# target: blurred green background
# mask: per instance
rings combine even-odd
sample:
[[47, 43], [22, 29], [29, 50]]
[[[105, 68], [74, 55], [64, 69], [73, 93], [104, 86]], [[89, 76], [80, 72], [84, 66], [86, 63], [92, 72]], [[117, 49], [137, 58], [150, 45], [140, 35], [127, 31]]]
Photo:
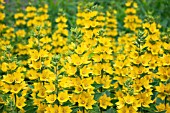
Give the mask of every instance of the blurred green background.
[[[94, 2], [94, 5], [102, 6], [103, 7], [103, 11], [105, 11], [110, 7], [117, 10], [117, 18], [119, 25], [119, 27], [121, 27], [123, 23], [123, 21], [125, 14], [124, 12], [126, 8], [125, 6], [126, 0], [5, 0], [6, 2], [6, 7], [5, 11], [6, 15], [6, 21], [4, 21], [8, 24], [13, 25], [13, 22], [11, 18], [13, 18], [14, 13], [15, 13], [20, 10], [24, 10], [27, 5], [31, 4], [35, 6], [41, 6], [46, 3], [49, 5], [49, 13], [51, 22], [55, 23], [54, 22], [54, 21], [57, 16], [60, 9], [64, 10], [63, 11], [63, 13], [65, 13], [68, 19], [68, 22], [69, 26], [74, 27], [76, 26], [75, 22], [76, 18], [77, 8], [77, 4], [80, 2], [84, 2], [84, 4], [87, 4], [87, 2]], [[156, 22], [161, 24], [163, 26], [161, 30], [163, 30], [167, 29], [170, 25], [170, 0], [133, 0], [137, 2], [139, 7], [138, 14], [141, 19], [145, 19], [148, 15], [152, 15], [155, 19]]]

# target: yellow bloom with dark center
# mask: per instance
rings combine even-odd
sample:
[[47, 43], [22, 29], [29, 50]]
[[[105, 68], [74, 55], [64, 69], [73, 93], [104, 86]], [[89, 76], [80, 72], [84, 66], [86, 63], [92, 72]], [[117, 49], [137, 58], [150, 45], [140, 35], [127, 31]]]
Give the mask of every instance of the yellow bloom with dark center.
[[125, 102], [123, 98], [119, 98], [118, 96], [118, 100], [120, 101], [116, 102], [116, 104], [118, 109], [122, 109], [125, 105]]
[[26, 77], [30, 79], [30, 80], [34, 80], [38, 78], [40, 75], [40, 73], [37, 73], [37, 71], [33, 69], [29, 70], [27, 70]]
[[16, 96], [16, 108], [17, 106], [20, 110], [21, 109], [25, 106], [27, 105], [25, 103], [26, 101], [25, 97], [21, 96], [23, 97], [20, 97]]
[[139, 100], [135, 100], [132, 105], [133, 108], [136, 112], [140, 106], [141, 108], [141, 104]]
[[156, 106], [157, 111], [160, 111], [158, 112], [163, 111], [167, 108], [165, 108], [165, 104], [162, 103]]
[[169, 66], [170, 64], [170, 55], [163, 55], [162, 61], [164, 66]]
[[42, 63], [43, 62], [39, 61], [38, 62], [32, 61], [32, 64], [29, 65], [32, 67], [36, 70], [38, 70], [42, 68]]
[[[148, 95], [145, 93], [143, 93], [141, 98], [143, 99], [140, 99], [141, 103], [142, 106], [145, 107], [151, 107], [148, 105], [154, 102], [152, 101], [150, 96], [146, 96]], [[143, 96], [144, 96], [144, 97], [143, 98]]]
[[111, 84], [111, 81], [113, 80], [111, 80], [109, 75], [103, 75], [103, 78], [102, 76], [100, 84], [104, 84], [103, 85], [102, 87], [106, 89], [110, 88]]
[[117, 113], [132, 113], [130, 112], [129, 111], [127, 106], [123, 106], [122, 108], [117, 110]]
[[127, 95], [123, 97], [124, 101], [128, 104], [132, 104], [135, 100], [135, 97], [134, 96], [130, 96], [128, 93]]
[[93, 105], [97, 102], [94, 100], [94, 96], [90, 96], [87, 101], [85, 107], [87, 109], [93, 109], [92, 105]]
[[111, 74], [113, 73], [113, 70], [110, 64], [111, 63], [104, 63], [102, 66], [103, 70], [108, 73]]
[[52, 72], [48, 69], [46, 69], [41, 72], [43, 73], [39, 75], [41, 81], [48, 81], [50, 76]]
[[14, 84], [16, 85], [12, 85], [11, 87], [11, 89], [12, 87], [11, 92], [17, 94], [22, 88], [20, 84]]
[[74, 94], [74, 93], [71, 95], [70, 102], [74, 104], [77, 102], [78, 102], [79, 98], [79, 94]]
[[59, 106], [58, 111], [58, 113], [71, 113], [72, 111], [70, 107], [68, 106]]
[[80, 75], [83, 77], [89, 77], [89, 72], [90, 74], [91, 70], [89, 67], [85, 66], [84, 67], [80, 69]]
[[7, 83], [11, 83], [10, 84], [14, 82], [15, 79], [13, 74], [8, 74], [2, 77], [4, 78], [1, 80]]
[[94, 80], [91, 79], [93, 78], [84, 78], [83, 77], [82, 82], [83, 89], [88, 89], [94, 87], [90, 84], [93, 84]]
[[88, 98], [85, 97], [87, 96], [83, 95], [83, 93], [79, 95], [78, 104], [78, 106], [85, 107], [87, 103], [88, 99]]
[[165, 89], [165, 85], [162, 83], [160, 83], [159, 86], [155, 86], [156, 90], [157, 91], [161, 93], [163, 93]]
[[47, 102], [51, 104], [52, 103], [54, 103], [57, 98], [56, 94], [51, 94], [47, 96], [45, 97], [47, 98], [45, 98]]
[[54, 92], [56, 90], [55, 85], [56, 84], [51, 83], [47, 83], [43, 86], [46, 88], [46, 92], [49, 93]]
[[30, 52], [30, 56], [31, 58], [30, 59], [34, 61], [37, 61], [40, 57], [39, 52], [36, 50], [31, 50]]
[[24, 81], [24, 74], [19, 72], [14, 72], [13, 75], [14, 75], [14, 79], [15, 83], [22, 83], [20, 82]]
[[41, 98], [45, 98], [47, 94], [46, 91], [46, 89], [45, 88], [41, 88], [38, 93], [37, 96]]
[[66, 71], [66, 72], [68, 75], [69, 76], [74, 75], [76, 73], [77, 69], [76, 67], [72, 66], [68, 63], [64, 66], [64, 67]]
[[73, 54], [71, 57], [71, 63], [72, 63], [77, 66], [81, 65], [83, 63], [81, 59], [81, 57], [76, 54]]
[[108, 108], [106, 107], [108, 106], [112, 106], [113, 105], [110, 101], [112, 100], [111, 97], [109, 97], [105, 94], [103, 95], [99, 98], [100, 107], [102, 107], [104, 109]]
[[149, 30], [152, 34], [153, 34], [159, 31], [158, 30], [156, 27], [156, 23], [154, 22], [150, 25]]
[[83, 90], [82, 86], [75, 86], [75, 88], [74, 92], [77, 93], [81, 93]]
[[75, 52], [78, 54], [83, 54], [86, 49], [86, 48], [79, 46], [75, 49]]
[[15, 70], [17, 67], [16, 63], [14, 62], [10, 63], [8, 63], [8, 66], [9, 70]]
[[54, 106], [50, 105], [47, 105], [49, 106], [44, 109], [46, 110], [45, 113], [58, 113], [58, 107], [59, 109], [58, 105], [55, 104]]
[[64, 102], [68, 101], [69, 100], [69, 96], [68, 91], [64, 90], [66, 91], [60, 92], [59, 91], [58, 98], [59, 102], [63, 103]]

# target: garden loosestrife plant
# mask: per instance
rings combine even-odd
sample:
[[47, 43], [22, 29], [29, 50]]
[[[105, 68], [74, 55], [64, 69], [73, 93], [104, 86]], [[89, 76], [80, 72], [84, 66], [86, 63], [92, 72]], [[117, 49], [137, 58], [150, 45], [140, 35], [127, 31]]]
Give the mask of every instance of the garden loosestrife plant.
[[[83, 1], [79, 2], [73, 1], [66, 2], [62, 1], [37, 1], [28, 3], [19, 1], [13, 1], [5, 3], [4, 0], [0, 0], [0, 90], [0, 112], [19, 113], [107, 113], [117, 112], [118, 113], [132, 113], [161, 112], [169, 113], [170, 109], [170, 62], [169, 29], [162, 27], [169, 21], [163, 20], [159, 23], [156, 16], [152, 17], [151, 11], [147, 15], [143, 15], [147, 10], [146, 6], [151, 2], [129, 0], [125, 1], [104, 1], [106, 2], [99, 1], [91, 2]], [[18, 6], [16, 12], [12, 7]], [[73, 9], [76, 5], [77, 9]], [[13, 3], [13, 6], [8, 5]], [[137, 12], [139, 8], [140, 13]]]
[[142, 27], [141, 26], [142, 20], [140, 19], [139, 18], [136, 14], [137, 13], [136, 8], [138, 8], [138, 6], [136, 2], [132, 0], [127, 0], [126, 4], [125, 4], [127, 8], [125, 11], [126, 15], [126, 17], [124, 19], [124, 26], [125, 28], [129, 28], [131, 30], [135, 32], [137, 29], [138, 28]]

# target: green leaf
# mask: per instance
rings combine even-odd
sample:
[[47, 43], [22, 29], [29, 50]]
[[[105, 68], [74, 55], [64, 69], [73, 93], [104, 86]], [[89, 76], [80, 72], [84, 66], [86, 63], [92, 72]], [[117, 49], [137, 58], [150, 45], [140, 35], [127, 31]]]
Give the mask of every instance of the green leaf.
[[117, 80], [112, 80], [111, 84], [113, 84], [117, 82]]
[[4, 105], [2, 104], [0, 104], [0, 113], [2, 113], [4, 108]]
[[36, 113], [37, 107], [29, 106], [30, 107], [26, 107], [25, 110], [26, 112], [24, 113]]
[[94, 55], [94, 53], [90, 53], [88, 57], [90, 60]]
[[160, 103], [164, 103], [164, 100], [162, 100], [159, 98], [156, 99], [156, 104], [159, 105]]
[[101, 92], [103, 93], [98, 93], [98, 92], [94, 94], [94, 98], [96, 101], [105, 93]]
[[76, 107], [72, 108], [72, 113], [76, 113], [79, 109], [79, 107]]
[[110, 97], [111, 93], [111, 92], [107, 90], [105, 91], [106, 95]]
[[94, 86], [96, 90], [97, 89], [103, 86], [103, 84], [98, 84], [95, 82], [92, 84], [93, 88]]
[[157, 97], [158, 93], [157, 91], [153, 91], [153, 94], [151, 99], [153, 100]]
[[100, 109], [98, 105], [99, 104], [95, 104], [94, 106], [93, 104], [93, 109], [91, 111], [90, 109], [88, 113], [100, 113]]
[[103, 113], [116, 113], [116, 109], [112, 108], [109, 109]]

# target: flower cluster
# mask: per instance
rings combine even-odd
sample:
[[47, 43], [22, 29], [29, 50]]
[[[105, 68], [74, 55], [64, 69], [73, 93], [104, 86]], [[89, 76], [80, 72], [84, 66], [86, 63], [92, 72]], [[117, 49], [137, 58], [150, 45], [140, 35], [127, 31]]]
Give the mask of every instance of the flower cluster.
[[125, 6], [128, 8], [125, 10], [124, 27], [131, 29], [123, 32], [119, 32], [119, 23], [116, 18], [118, 14], [116, 10], [110, 8], [106, 11], [102, 13], [102, 7], [96, 6], [91, 1], [85, 5], [81, 3], [78, 3], [76, 19], [76, 28], [69, 28], [67, 15], [62, 10], [57, 15], [53, 26], [48, 13], [48, 5], [45, 4], [40, 7], [29, 5], [23, 10], [21, 10], [14, 14], [14, 25], [10, 26], [3, 22], [5, 18], [4, 9], [4, 1], [0, 0], [0, 60], [0, 110], [4, 113], [30, 113], [34, 112], [41, 113], [123, 113], [134, 113], [159, 112], [170, 113], [170, 41], [168, 33], [161, 33], [161, 25], [157, 23], [149, 17], [144, 20], [139, 19], [138, 14], [136, 9], [138, 6], [136, 2], [128, 0]]

